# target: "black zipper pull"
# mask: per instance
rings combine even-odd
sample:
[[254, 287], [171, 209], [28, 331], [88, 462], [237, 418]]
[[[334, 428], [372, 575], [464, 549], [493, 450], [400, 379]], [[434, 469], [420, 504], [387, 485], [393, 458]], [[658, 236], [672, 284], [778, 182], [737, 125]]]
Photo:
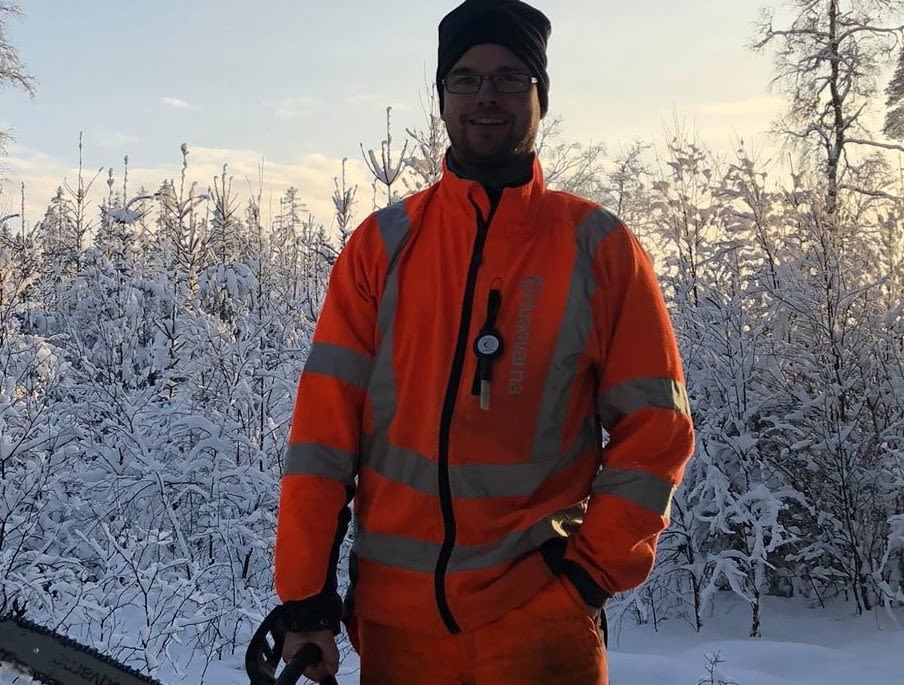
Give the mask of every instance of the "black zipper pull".
[[492, 362], [502, 354], [504, 347], [501, 335], [495, 327], [496, 319], [501, 306], [502, 295], [500, 290], [492, 289], [489, 294], [486, 319], [475, 340], [473, 349], [478, 358], [474, 381], [471, 394], [480, 396], [480, 406], [482, 410], [489, 410], [490, 400], [490, 385], [492, 378]]

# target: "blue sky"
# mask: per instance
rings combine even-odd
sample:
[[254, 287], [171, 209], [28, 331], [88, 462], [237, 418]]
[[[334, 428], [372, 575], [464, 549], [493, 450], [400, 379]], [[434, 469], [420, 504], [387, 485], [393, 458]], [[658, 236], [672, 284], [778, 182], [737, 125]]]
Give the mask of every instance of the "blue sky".
[[[394, 135], [401, 141], [405, 127], [422, 125], [421, 99], [435, 69], [437, 23], [457, 3], [437, 0], [331, 0], [263, 0], [253, 5], [246, 0], [158, 0], [152, 4], [123, 0], [19, 0], [26, 17], [8, 24], [8, 36], [37, 80], [37, 96], [31, 101], [17, 90], [0, 89], [0, 125], [12, 127], [15, 140], [1, 164], [6, 178], [0, 209], [18, 204], [18, 182], [25, 181], [28, 205], [43, 208], [55, 186], [72, 177], [78, 158], [78, 134], [84, 131], [86, 168], [111, 167], [119, 178], [124, 154], [129, 154], [132, 178], [153, 184], [180, 173], [180, 143], [189, 143], [191, 173], [204, 184], [227, 163], [236, 177], [256, 184], [257, 166], [264, 160], [264, 184], [269, 188], [299, 187], [315, 213], [325, 212], [340, 158], [350, 157], [353, 180], [365, 180], [359, 145], [378, 147], [385, 134], [385, 108], [393, 106]], [[761, 5], [757, 0], [537, 0], [554, 25], [549, 47], [550, 115], [562, 117], [564, 138], [605, 143], [613, 153], [634, 138], [659, 139], [677, 111], [713, 147], [728, 149], [735, 137], [755, 140], [779, 110], [779, 100], [768, 92], [772, 57], [747, 49]]]

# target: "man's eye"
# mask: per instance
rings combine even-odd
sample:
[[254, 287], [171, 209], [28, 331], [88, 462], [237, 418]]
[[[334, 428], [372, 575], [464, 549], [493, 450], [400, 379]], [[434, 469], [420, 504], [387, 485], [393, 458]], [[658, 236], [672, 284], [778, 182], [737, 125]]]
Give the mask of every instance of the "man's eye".
[[459, 87], [472, 87], [478, 83], [480, 79], [480, 77], [472, 75], [464, 75], [460, 76], [455, 76], [452, 80], [453, 85]]

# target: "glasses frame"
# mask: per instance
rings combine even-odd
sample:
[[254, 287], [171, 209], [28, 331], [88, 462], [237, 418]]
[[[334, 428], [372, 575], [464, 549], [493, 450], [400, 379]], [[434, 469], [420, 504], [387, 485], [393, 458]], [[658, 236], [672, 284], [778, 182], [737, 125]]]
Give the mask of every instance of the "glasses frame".
[[[460, 75], [478, 78], [477, 86], [472, 90], [453, 90], [449, 88], [449, 81], [448, 77], [441, 80], [446, 92], [455, 95], [474, 95], [480, 92], [485, 81], [489, 81], [497, 94], [506, 95], [511, 95], [522, 94], [530, 91], [531, 87], [539, 83], [539, 79], [525, 72], [503, 72], [495, 74], [479, 74], [469, 73]], [[512, 91], [500, 90], [497, 85], [496, 78], [511, 77], [512, 76], [524, 76], [528, 79], [523, 90]]]

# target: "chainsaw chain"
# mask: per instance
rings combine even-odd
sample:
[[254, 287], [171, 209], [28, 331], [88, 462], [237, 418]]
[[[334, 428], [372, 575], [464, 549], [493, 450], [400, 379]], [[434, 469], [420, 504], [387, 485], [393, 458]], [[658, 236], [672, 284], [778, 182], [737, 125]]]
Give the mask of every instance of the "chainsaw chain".
[[[20, 627], [35, 633], [50, 637], [57, 641], [62, 645], [87, 654], [150, 685], [164, 685], [159, 681], [146, 675], [134, 668], [126, 665], [92, 647], [87, 646], [77, 641], [44, 626], [23, 618], [16, 618], [10, 615], [0, 615], [0, 623], [10, 621]], [[20, 663], [14, 654], [6, 650], [0, 644], [0, 664], [12, 663], [12, 670], [27, 671], [31, 677], [49, 685], [67, 685], [54, 678], [46, 679], [26, 664]]]

